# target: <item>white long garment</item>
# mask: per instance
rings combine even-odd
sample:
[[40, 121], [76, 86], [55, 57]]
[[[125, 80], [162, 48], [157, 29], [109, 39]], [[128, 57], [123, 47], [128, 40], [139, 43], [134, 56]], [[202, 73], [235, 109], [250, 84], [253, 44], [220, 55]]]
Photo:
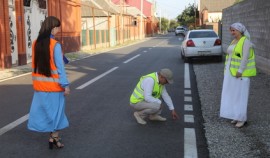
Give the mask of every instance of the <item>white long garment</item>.
[[250, 82], [250, 78], [246, 77], [237, 78], [232, 76], [229, 68], [232, 54], [232, 50], [234, 49], [235, 45], [230, 45], [227, 51], [229, 55], [229, 57], [225, 70], [222, 93], [221, 98], [220, 117], [241, 121], [246, 121], [247, 119], [247, 109], [249, 92]]

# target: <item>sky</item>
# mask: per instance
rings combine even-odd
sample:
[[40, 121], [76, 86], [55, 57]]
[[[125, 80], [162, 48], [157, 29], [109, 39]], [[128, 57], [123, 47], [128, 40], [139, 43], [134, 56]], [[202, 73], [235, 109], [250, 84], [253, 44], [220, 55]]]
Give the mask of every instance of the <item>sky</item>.
[[165, 17], [169, 19], [174, 19], [180, 14], [181, 14], [184, 9], [190, 5], [188, 4], [194, 4], [195, 1], [197, 5], [198, 0], [160, 0], [156, 0], [157, 6], [157, 13], [159, 17], [160, 13], [162, 17]]

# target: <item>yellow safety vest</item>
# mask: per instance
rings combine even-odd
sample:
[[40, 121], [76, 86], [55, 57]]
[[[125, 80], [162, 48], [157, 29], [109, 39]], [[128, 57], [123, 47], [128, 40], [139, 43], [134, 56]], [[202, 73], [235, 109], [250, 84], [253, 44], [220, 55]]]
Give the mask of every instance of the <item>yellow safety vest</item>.
[[[236, 76], [237, 73], [239, 68], [240, 68], [243, 52], [243, 46], [246, 39], [246, 36], [242, 36], [240, 40], [237, 43], [232, 53], [232, 56], [230, 64], [230, 71], [232, 75], [232, 76]], [[251, 47], [249, 51], [249, 55], [248, 62], [246, 68], [242, 73], [243, 78], [244, 77], [247, 77], [256, 76], [256, 67], [255, 58], [254, 49], [252, 48]], [[225, 68], [228, 61], [228, 55], [226, 57], [225, 66]]]
[[136, 86], [130, 98], [130, 103], [135, 104], [144, 100], [144, 94], [143, 96], [144, 91], [141, 87], [141, 84], [144, 78], [149, 77], [153, 78], [154, 82], [154, 86], [152, 92], [152, 96], [155, 98], [160, 98], [163, 88], [163, 85], [162, 85], [158, 83], [158, 79], [156, 73], [156, 72], [149, 74], [141, 77], [140, 80]]

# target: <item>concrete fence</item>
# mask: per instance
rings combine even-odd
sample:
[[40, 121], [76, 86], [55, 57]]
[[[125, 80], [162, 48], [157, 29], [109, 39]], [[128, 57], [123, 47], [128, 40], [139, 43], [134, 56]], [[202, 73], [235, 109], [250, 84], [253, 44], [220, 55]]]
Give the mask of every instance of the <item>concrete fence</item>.
[[225, 52], [230, 43], [233, 39], [230, 34], [229, 29], [230, 25], [235, 22], [240, 22], [244, 24], [248, 30], [251, 36], [251, 40], [254, 45], [255, 43], [256, 60], [257, 68], [270, 75], [270, 17], [270, 0], [246, 0], [238, 4], [230, 7], [223, 10], [222, 25], [222, 43], [223, 51]]

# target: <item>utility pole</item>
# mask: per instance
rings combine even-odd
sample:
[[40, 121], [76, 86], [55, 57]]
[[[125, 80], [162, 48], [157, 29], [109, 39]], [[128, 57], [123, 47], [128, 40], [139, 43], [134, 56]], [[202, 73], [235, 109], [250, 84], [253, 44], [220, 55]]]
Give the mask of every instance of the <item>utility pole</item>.
[[143, 37], [143, 1], [145, 0], [141, 0], [141, 8], [140, 21], [140, 39], [144, 38]]
[[194, 0], [194, 6], [195, 18], [194, 29], [196, 29], [196, 15], [197, 11], [196, 6], [196, 0]]
[[159, 25], [160, 32], [161, 34], [161, 8], [160, 11], [160, 16], [159, 14], [160, 20], [160, 27]]

